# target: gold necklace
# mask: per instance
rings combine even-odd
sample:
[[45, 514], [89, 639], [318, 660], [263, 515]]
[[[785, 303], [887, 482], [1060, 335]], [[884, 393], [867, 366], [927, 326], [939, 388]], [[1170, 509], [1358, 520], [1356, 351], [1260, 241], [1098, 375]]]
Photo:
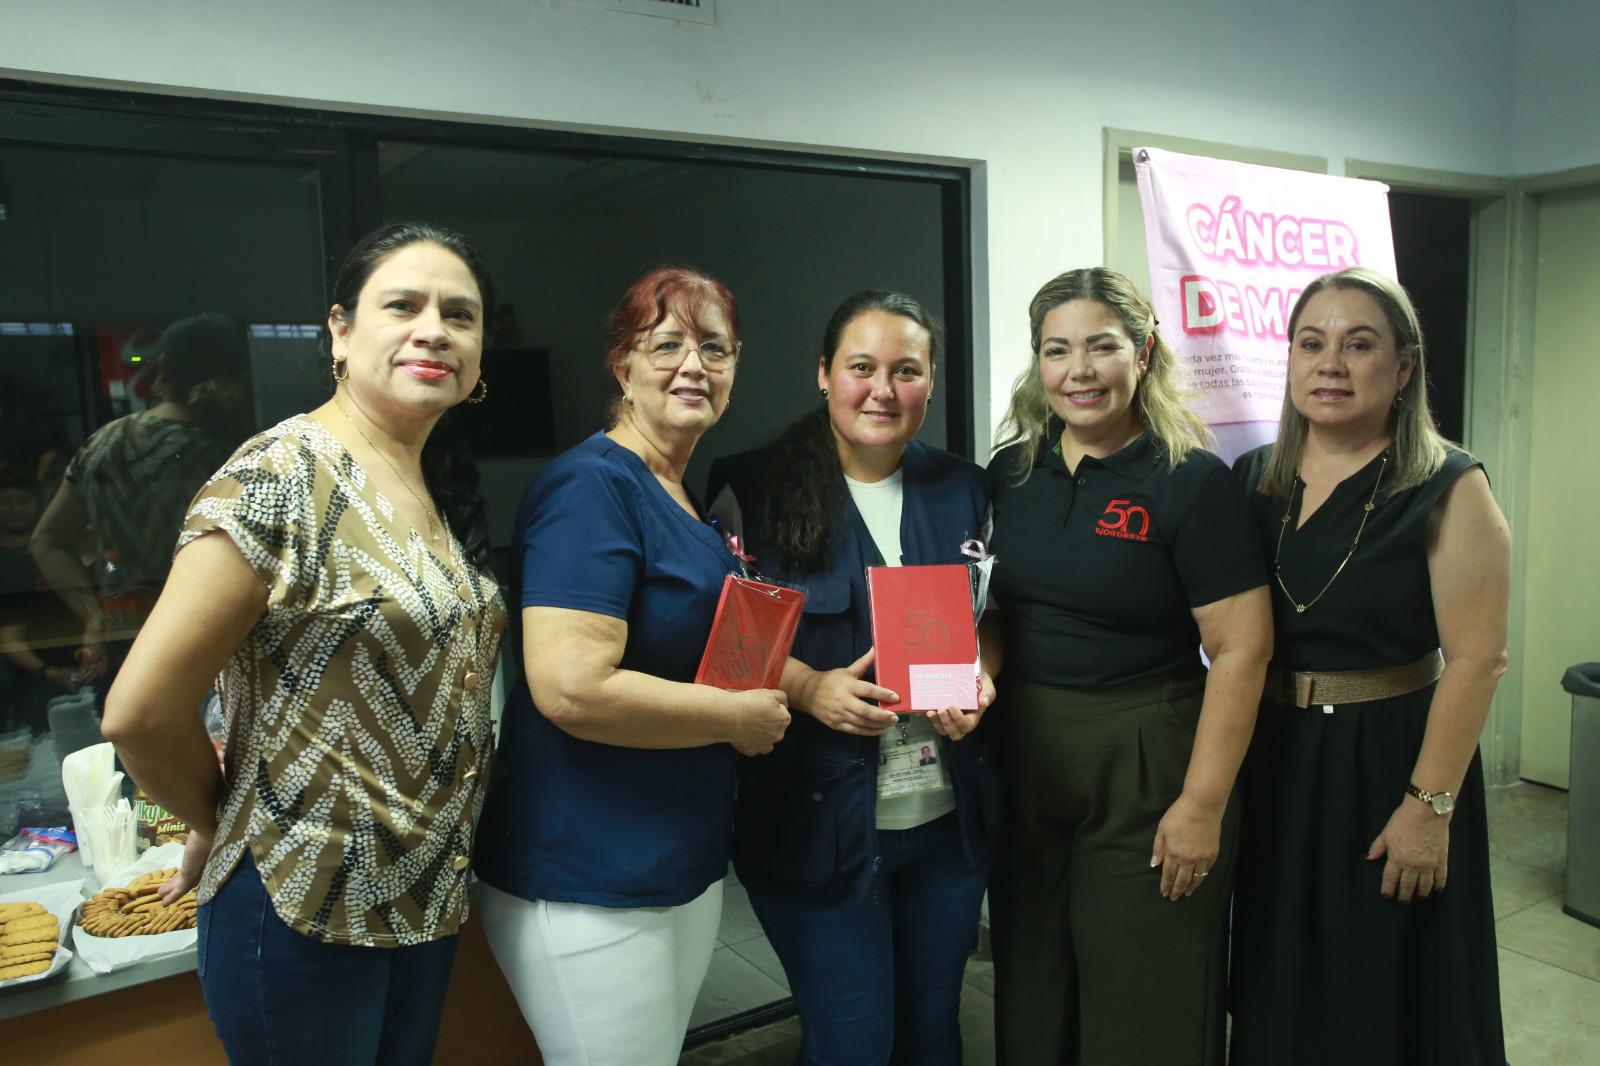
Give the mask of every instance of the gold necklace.
[[371, 439], [354, 420], [335, 394], [332, 401], [349, 424], [376, 454], [380, 457], [396, 476], [400, 482], [414, 498], [427, 517], [430, 541], [438, 542], [440, 536], [440, 529], [435, 517], [434, 508], [425, 503], [422, 497], [418, 495], [409, 482], [388, 457]]
[[1278, 585], [1298, 613], [1302, 614], [1321, 599], [1344, 569], [1356, 551], [1367, 520], [1375, 508], [1375, 499], [1390, 457], [1385, 453], [1371, 495], [1364, 508], [1363, 516], [1349, 551], [1320, 591], [1308, 603], [1300, 604], [1288, 589], [1282, 577], [1280, 561], [1283, 540], [1293, 513], [1294, 496], [1293, 491], [1281, 523], [1274, 561], [1274, 570]]

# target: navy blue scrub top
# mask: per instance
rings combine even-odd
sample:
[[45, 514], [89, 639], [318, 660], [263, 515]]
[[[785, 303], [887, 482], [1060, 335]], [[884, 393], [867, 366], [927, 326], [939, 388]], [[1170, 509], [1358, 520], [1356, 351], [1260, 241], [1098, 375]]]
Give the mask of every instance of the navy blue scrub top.
[[[557, 728], [535, 707], [526, 681], [518, 612], [514, 612], [511, 633], [516, 677], [502, 719], [502, 735], [478, 836], [476, 867], [482, 881], [520, 898], [619, 907], [674, 906], [691, 901], [726, 873], [729, 858], [736, 751], [727, 744], [669, 751], [626, 748], [574, 738]], [[705, 645], [724, 578], [739, 567], [717, 532], [675, 503], [639, 457], [598, 432], [541, 470], [523, 497], [517, 516], [512, 582], [522, 605], [579, 609], [626, 620], [629, 632], [620, 668], [692, 683]]]

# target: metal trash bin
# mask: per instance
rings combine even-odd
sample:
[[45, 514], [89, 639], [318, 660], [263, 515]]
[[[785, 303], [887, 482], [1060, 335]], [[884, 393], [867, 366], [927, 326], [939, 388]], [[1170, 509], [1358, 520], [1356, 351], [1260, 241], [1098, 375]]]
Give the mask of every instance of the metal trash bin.
[[1572, 695], [1572, 716], [1570, 762], [1567, 861], [1565, 913], [1595, 926], [1600, 926], [1600, 663], [1590, 662], [1573, 666], [1565, 672], [1562, 683], [1565, 690]]

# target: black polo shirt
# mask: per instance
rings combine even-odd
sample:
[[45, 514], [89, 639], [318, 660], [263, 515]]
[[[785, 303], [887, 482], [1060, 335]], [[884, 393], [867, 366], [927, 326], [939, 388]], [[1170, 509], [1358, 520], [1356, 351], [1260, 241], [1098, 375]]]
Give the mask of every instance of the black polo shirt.
[[1242, 489], [1220, 457], [1196, 448], [1173, 470], [1149, 433], [1105, 459], [1086, 457], [1070, 472], [1056, 450], [1045, 451], [1020, 485], [1015, 465], [1020, 444], [1000, 451], [989, 464], [993, 521], [991, 548], [997, 558], [992, 584], [1005, 636], [1004, 679], [1068, 687], [1103, 686], [1159, 676], [1182, 676], [1200, 669], [1199, 633], [1190, 610], [1267, 583], [1267, 573], [1259, 535]]

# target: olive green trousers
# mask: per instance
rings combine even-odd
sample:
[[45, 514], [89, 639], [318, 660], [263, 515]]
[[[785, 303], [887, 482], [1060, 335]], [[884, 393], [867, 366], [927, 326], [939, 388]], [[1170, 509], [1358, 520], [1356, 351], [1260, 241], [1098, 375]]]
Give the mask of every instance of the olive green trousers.
[[1183, 679], [1143, 681], [1101, 690], [1075, 690], [1021, 683], [1001, 684], [1002, 699], [991, 711], [1008, 802], [1007, 821], [990, 890], [999, 1066], [1217, 1066], [1224, 1062], [1227, 916], [1238, 825], [1237, 798], [1231, 799], [1223, 818], [1220, 852], [1200, 890], [1174, 902], [1160, 895], [1160, 870], [1150, 866], [1157, 824], [1181, 793], [1198, 722], [1205, 675]]

